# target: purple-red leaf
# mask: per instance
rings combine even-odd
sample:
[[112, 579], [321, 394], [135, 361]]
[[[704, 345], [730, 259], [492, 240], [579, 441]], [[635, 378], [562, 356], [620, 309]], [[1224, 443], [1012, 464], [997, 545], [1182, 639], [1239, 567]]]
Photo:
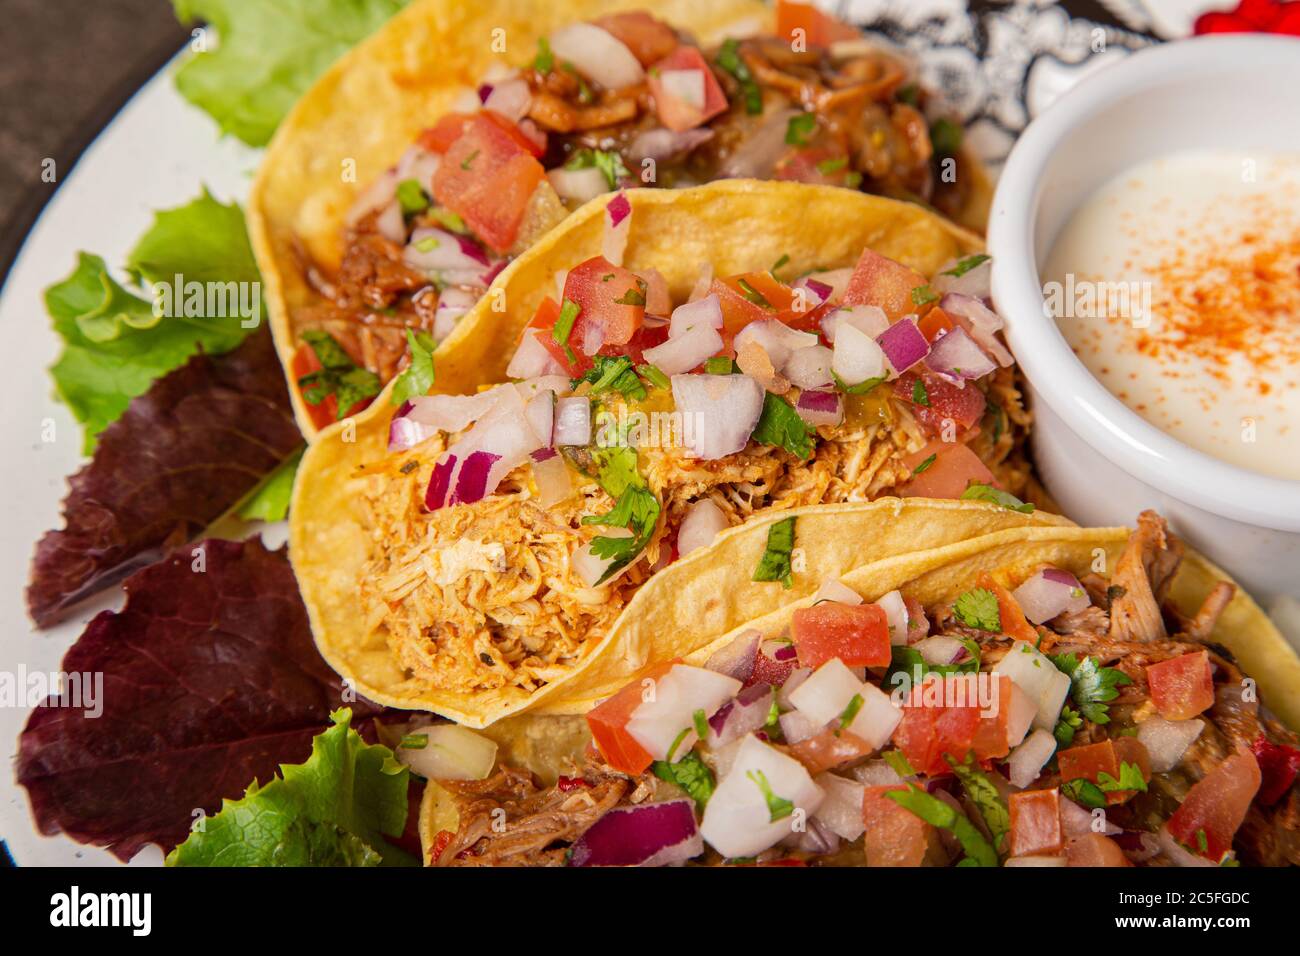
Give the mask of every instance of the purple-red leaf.
[[368, 724], [379, 708], [364, 699], [342, 701], [343, 683], [318, 654], [285, 551], [270, 552], [255, 538], [246, 542], [208, 540], [139, 572], [126, 581], [127, 602], [122, 611], [99, 613], [63, 660], [64, 673], [103, 674], [102, 714], [90, 718], [84, 709], [42, 705], [33, 711], [19, 741], [17, 780], [27, 788], [39, 831], [106, 847], [125, 861], [150, 842], [168, 849], [185, 839], [197, 808], [213, 814], [224, 797], [239, 798], [253, 779], [268, 782], [280, 764], [302, 762], [311, 752], [311, 739], [328, 725], [330, 711], [345, 703], [353, 709], [353, 726]]
[[269, 330], [263, 328], [230, 353], [214, 357], [199, 353], [131, 401], [124, 415], [101, 433], [92, 461], [71, 478], [64, 505], [65, 529], [46, 533], [37, 548], [26, 598], [32, 618], [42, 627], [55, 623], [68, 608], [196, 536], [239, 501], [302, 442]]

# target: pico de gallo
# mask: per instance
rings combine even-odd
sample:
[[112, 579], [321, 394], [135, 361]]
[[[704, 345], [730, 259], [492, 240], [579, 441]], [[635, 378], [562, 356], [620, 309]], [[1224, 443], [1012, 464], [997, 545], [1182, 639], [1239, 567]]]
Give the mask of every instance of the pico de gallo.
[[[498, 765], [494, 748], [452, 761], [399, 752], [401, 759], [438, 780], [459, 807], [459, 828], [440, 832], [426, 850], [431, 865], [797, 865], [1077, 867], [1287, 865], [1300, 863], [1300, 791], [1295, 786], [1300, 741], [1247, 692], [1250, 685], [1227, 651], [1205, 640], [1233, 590], [1223, 581], [1192, 619], [1154, 605], [1179, 564], [1179, 544], [1150, 511], [1127, 542], [1126, 557], [1109, 579], [1048, 566], [984, 574], [949, 602], [923, 607], [903, 588], [869, 602], [839, 580], [829, 580], [779, 633], [745, 630], [698, 666], [667, 660], [646, 671], [585, 715], [591, 739], [581, 765], [561, 767], [558, 785], [542, 786], [529, 773]], [[1144, 627], [1133, 623], [1134, 602], [1155, 612]]]
[[[317, 428], [364, 406], [406, 362], [447, 337], [507, 262], [578, 205], [607, 191], [634, 186], [687, 186], [735, 176], [837, 185], [925, 203], [952, 216], [961, 213], [976, 178], [961, 150], [961, 127], [939, 114], [904, 58], [807, 5], [777, 0], [778, 34], [735, 38], [706, 50], [689, 36], [643, 11], [619, 13], [564, 27], [541, 39], [531, 61], [494, 72], [451, 113], [435, 119], [394, 165], [362, 193], [347, 216], [338, 269], [306, 263], [305, 274], [317, 295], [291, 316], [298, 349], [292, 372], [300, 387]], [[349, 366], [322, 377], [327, 351], [346, 354]]]
[[[1026, 471], [1021, 449], [1028, 424], [996, 315], [987, 304], [988, 257], [979, 254], [953, 261], [928, 278], [867, 248], [855, 266], [800, 276], [783, 274], [780, 263], [734, 276], [702, 276], [689, 300], [673, 305], [662, 275], [621, 264], [632, 207], [622, 193], [608, 203], [604, 254], [574, 264], [541, 303], [508, 365], [512, 381], [467, 395], [414, 395], [391, 415], [387, 456], [360, 467], [358, 491], [371, 546], [358, 590], [368, 619], [383, 628], [398, 660], [420, 685], [462, 693], [534, 691], [579, 662], [608, 633], [629, 599], [652, 574], [760, 511], [895, 495], [982, 499], [1022, 511]], [[792, 582], [789, 541], [775, 544], [759, 579], [781, 589]], [[868, 610], [846, 611], [846, 632]]]

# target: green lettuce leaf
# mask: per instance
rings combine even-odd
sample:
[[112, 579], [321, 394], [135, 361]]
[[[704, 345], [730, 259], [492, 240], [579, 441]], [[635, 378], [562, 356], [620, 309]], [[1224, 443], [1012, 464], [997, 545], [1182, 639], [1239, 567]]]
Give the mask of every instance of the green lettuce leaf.
[[272, 522], [284, 520], [287, 515], [295, 476], [302, 454], [301, 449], [280, 465], [239, 507], [238, 516], [243, 520]]
[[168, 866], [364, 866], [413, 864], [409, 855], [386, 842], [384, 836], [399, 836], [406, 829], [409, 770], [397, 762], [388, 747], [367, 744], [350, 726], [351, 710], [345, 707], [330, 715], [335, 725], [315, 737], [311, 757], [303, 764], [281, 765], [281, 775], [260, 788], [255, 780], [240, 800], [225, 800], [221, 809], [166, 857]]
[[[83, 251], [71, 275], [45, 290], [46, 308], [65, 348], [51, 370], [58, 394], [84, 426], [83, 450], [88, 454], [95, 448], [97, 434], [122, 415], [131, 399], [144, 393], [157, 379], [184, 364], [200, 347], [209, 354], [222, 354], [237, 347], [251, 331], [236, 314], [163, 317], [154, 314], [153, 303], [114, 281], [103, 258]], [[243, 213], [237, 204], [223, 205], [206, 192], [189, 205], [158, 213], [155, 222], [128, 257], [128, 270], [135, 278], [171, 282], [177, 274], [185, 281], [256, 282], [259, 275], [245, 234]]]
[[203, 20], [214, 26], [220, 40], [205, 52], [194, 52], [176, 74], [176, 87], [186, 99], [209, 114], [224, 131], [253, 146], [266, 146], [281, 119], [321, 73], [350, 48], [369, 35], [404, 6], [407, 0], [172, 0], [177, 17], [183, 24]]

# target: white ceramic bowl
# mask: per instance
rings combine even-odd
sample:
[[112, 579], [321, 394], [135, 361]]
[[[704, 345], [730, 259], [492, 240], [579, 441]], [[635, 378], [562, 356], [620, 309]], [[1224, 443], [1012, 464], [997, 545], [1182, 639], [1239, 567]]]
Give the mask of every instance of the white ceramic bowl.
[[1150, 506], [1164, 513], [1188, 542], [1228, 570], [1264, 602], [1300, 597], [1300, 483], [1248, 471], [1194, 450], [1145, 421], [1102, 386], [1075, 355], [1045, 309], [1038, 268], [1076, 207], [1101, 185], [1133, 165], [1181, 150], [1215, 148], [1300, 153], [1300, 41], [1283, 37], [1237, 36], [1194, 39], [1150, 48], [1086, 77], [1027, 128], [1007, 161], [994, 201], [989, 233], [994, 300], [1007, 322], [1009, 341], [1029, 381], [1035, 420], [1034, 457], [1047, 487], [1069, 516], [1088, 525], [1131, 524], [1139, 511]]

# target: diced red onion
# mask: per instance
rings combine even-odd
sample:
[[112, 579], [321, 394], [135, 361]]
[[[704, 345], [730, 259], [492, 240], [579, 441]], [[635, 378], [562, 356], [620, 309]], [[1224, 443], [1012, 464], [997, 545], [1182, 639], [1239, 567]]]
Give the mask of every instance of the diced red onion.
[[997, 338], [996, 333], [1004, 327], [1000, 316], [990, 310], [978, 299], [965, 295], [950, 293], [943, 296], [939, 305], [954, 321], [968, 332], [974, 340], [1002, 366], [1007, 367], [1013, 364], [1013, 357]]
[[787, 743], [794, 744], [812, 737], [824, 729], [825, 723], [813, 719], [798, 710], [790, 710], [780, 715], [779, 722], [783, 736]]
[[[800, 852], [816, 856], [828, 855], [836, 852], [840, 845], [840, 837], [815, 816], [809, 818], [803, 831], [793, 831], [790, 836], [781, 841], [782, 845], [790, 847]], [[818, 812], [822, 809], [819, 805]]]
[[488, 478], [493, 465], [500, 460], [501, 456], [487, 451], [479, 450], [471, 453], [461, 467], [457, 476], [456, 486], [451, 497], [450, 504], [471, 504], [482, 500], [487, 494]]
[[607, 31], [591, 23], [572, 23], [550, 34], [549, 42], [552, 51], [557, 60], [570, 62], [580, 74], [609, 90], [617, 90], [641, 83], [644, 78], [644, 69], [629, 48]]
[[606, 260], [615, 265], [622, 266], [630, 231], [631, 219], [631, 206], [625, 192], [620, 191], [607, 203], [605, 211], [605, 228], [602, 241], [602, 254]]
[[1009, 775], [1012, 784], [1021, 789], [1028, 787], [1036, 780], [1039, 774], [1056, 749], [1056, 740], [1052, 733], [1040, 728], [1033, 731], [1025, 740], [1012, 750], [1008, 759]]
[[934, 665], [949, 665], [957, 663], [968, 654], [968, 650], [961, 641], [951, 637], [938, 635], [924, 638], [915, 645], [915, 649], [919, 652], [927, 663]]
[[1188, 747], [1199, 737], [1205, 725], [1203, 721], [1198, 719], [1171, 721], [1153, 715], [1137, 724], [1137, 738], [1146, 748], [1150, 757], [1152, 771], [1162, 773], [1172, 771], [1181, 760]]
[[683, 557], [696, 550], [711, 545], [718, 534], [729, 526], [727, 519], [720, 508], [710, 499], [706, 498], [694, 503], [687, 511], [679, 528], [677, 543], [678, 554]]
[[789, 359], [797, 351], [814, 347], [818, 344], [818, 337], [814, 334], [798, 331], [775, 319], [765, 319], [748, 323], [734, 338], [734, 347], [738, 353], [751, 341], [760, 345], [769, 357], [774, 368], [780, 370]]
[[801, 393], [796, 404], [796, 410], [803, 420], [814, 426], [837, 426], [842, 422], [844, 413], [841, 397], [838, 392], [807, 390]]
[[455, 286], [445, 288], [440, 294], [434, 320], [433, 335], [436, 341], [440, 341], [448, 337], [454, 329], [457, 322], [476, 304], [480, 297], [476, 291]]
[[1088, 608], [1091, 603], [1087, 592], [1073, 575], [1057, 569], [1048, 568], [1035, 573], [1012, 592], [1013, 596], [1028, 620], [1034, 624], [1041, 624], [1066, 611], [1078, 612]]
[[706, 663], [705, 667], [744, 682], [748, 681], [753, 672], [761, 635], [757, 630], [747, 629], [726, 645], [713, 653]]
[[515, 123], [527, 116], [532, 102], [532, 96], [528, 83], [520, 77], [499, 83], [493, 86], [488, 97], [483, 102], [484, 108], [495, 112]]
[[828, 600], [838, 603], [854, 606], [861, 605], [863, 601], [862, 597], [855, 591], [836, 578], [826, 578], [814, 594], [812, 600], [814, 605], [824, 600]]
[[530, 399], [525, 406], [525, 418], [534, 433], [543, 445], [549, 447], [552, 443], [556, 406], [556, 399], [553, 393], [549, 391], [542, 391]]
[[485, 288], [491, 285], [494, 280], [506, 267], [509, 263], [507, 259], [502, 258], [495, 261], [480, 275], [480, 284]]
[[720, 747], [763, 728], [769, 719], [773, 700], [773, 688], [766, 684], [755, 684], [740, 691], [735, 698], [722, 706], [708, 721], [710, 731], [706, 743], [711, 748]]
[[930, 369], [959, 384], [967, 380], [979, 379], [995, 370], [998, 366], [975, 342], [963, 328], [957, 326], [938, 338], [932, 345], [930, 354], [926, 359], [926, 364]]
[[871, 379], [882, 378], [886, 373], [886, 355], [879, 343], [850, 323], [841, 321], [836, 324], [836, 334], [832, 358], [832, 370], [847, 386], [854, 386]]
[[794, 385], [802, 389], [816, 389], [830, 386], [833, 382], [831, 371], [833, 356], [832, 350], [821, 345], [816, 345], [809, 348], [802, 348], [792, 353], [782, 368], [782, 373]]
[[439, 509], [445, 505], [452, 475], [456, 467], [458, 459], [456, 455], [447, 453], [435, 464], [426, 493], [425, 502], [426, 508], [431, 511]]
[[657, 803], [646, 803], [609, 810], [581, 835], [573, 845], [569, 863], [576, 867], [599, 866], [664, 866], [682, 863], [703, 853], [704, 845], [695, 820], [694, 802], [688, 798]]
[[553, 436], [554, 445], [585, 446], [591, 442], [591, 406], [589, 397], [574, 397], [560, 398], [556, 404], [555, 420]]
[[914, 318], [908, 316], [897, 321], [876, 339], [885, 356], [896, 375], [900, 375], [915, 365], [927, 356], [930, 350], [930, 346], [924, 335], [919, 329]]
[[399, 203], [393, 201], [387, 205], [376, 219], [376, 229], [383, 236], [398, 245], [404, 244], [406, 240], [406, 225], [404, 216]]
[[822, 304], [829, 300], [834, 290], [831, 285], [811, 277], [804, 277], [793, 283], [792, 289], [805, 289], [815, 301], [816, 306]]
[[493, 89], [492, 84], [486, 83], [482, 83], [478, 88], [477, 93], [480, 104], [486, 103]]
[[[550, 448], [533, 453], [533, 478], [538, 490], [537, 504], [543, 509], [547, 509], [559, 502], [567, 499], [572, 492], [572, 484], [568, 469], [563, 458]], [[547, 456], [539, 459], [537, 455]]]
[[713, 138], [714, 134], [710, 128], [697, 128], [676, 132], [663, 127], [658, 127], [638, 134], [627, 148], [628, 157], [639, 160], [650, 159], [660, 162], [690, 151]]
[[786, 662], [797, 660], [797, 650], [791, 642], [787, 641], [775, 641], [767, 643], [770, 646], [765, 645], [764, 653], [768, 653], [773, 660], [780, 662]]
[[693, 457], [704, 460], [715, 460], [743, 450], [761, 416], [765, 393], [761, 385], [747, 375], [696, 375], [674, 374], [670, 380], [676, 409], [682, 417], [683, 443]]
[[572, 170], [558, 167], [548, 172], [546, 177], [563, 201], [578, 204], [584, 203], [608, 191], [607, 181], [602, 171], [594, 166]]
[[673, 338], [681, 336], [695, 326], [705, 325], [716, 330], [723, 329], [724, 319], [719, 299], [716, 294], [710, 294], [679, 306], [672, 312], [668, 337]]
[[889, 627], [891, 646], [904, 646], [908, 643], [909, 629], [909, 615], [906, 603], [899, 591], [895, 590], [888, 593], [881, 597], [876, 603], [885, 611]]
[[660, 345], [644, 350], [643, 355], [646, 361], [654, 365], [667, 375], [674, 376], [691, 371], [722, 350], [724, 343], [718, 331], [708, 324], [700, 323], [675, 337], [671, 337]]
[[955, 268], [959, 260], [953, 260], [944, 265], [932, 281], [933, 288], [942, 295], [949, 293], [961, 294], [978, 299], [987, 299], [991, 294], [991, 273], [992, 259], [986, 260], [959, 277], [944, 274]]
[[348, 211], [345, 221], [349, 227], [354, 226], [368, 215], [389, 205], [394, 200], [397, 186], [399, 181], [395, 169], [389, 169], [377, 178], [356, 200]]
[[533, 330], [525, 330], [517, 350], [506, 370], [507, 375], [512, 378], [523, 379], [550, 374], [560, 367], [538, 338], [539, 333]]

